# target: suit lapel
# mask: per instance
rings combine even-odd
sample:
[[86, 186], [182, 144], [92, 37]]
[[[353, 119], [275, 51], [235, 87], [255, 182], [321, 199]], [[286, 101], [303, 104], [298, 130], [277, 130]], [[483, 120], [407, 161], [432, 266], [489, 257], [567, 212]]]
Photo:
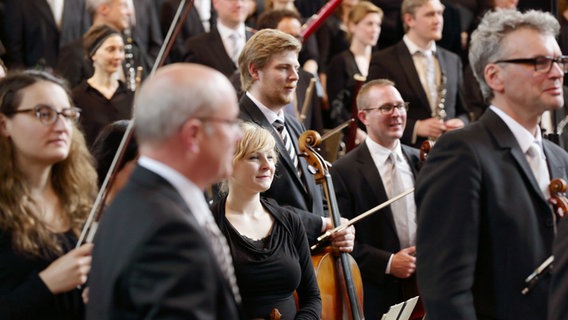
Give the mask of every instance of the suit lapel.
[[[375, 199], [389, 199], [384, 186], [384, 183], [376, 166], [372, 158], [366, 143], [362, 143], [358, 148], [352, 152], [356, 152], [356, 156], [358, 169], [361, 175], [365, 180], [371, 191], [370, 195], [374, 195]], [[389, 225], [394, 233], [397, 234], [392, 212], [389, 205], [384, 213], [389, 221]]]
[[498, 145], [504, 150], [508, 149], [511, 155], [521, 170], [522, 173], [530, 183], [530, 187], [539, 197], [542, 201], [548, 205], [548, 203], [543, 194], [533, 174], [529, 164], [516, 139], [508, 127], [497, 114], [490, 110], [488, 110], [480, 120], [482, 123], [486, 124], [486, 128], [494, 128], [490, 130], [487, 130], [489, 134], [493, 136]]
[[413, 58], [410, 53], [404, 42], [400, 41], [396, 46], [397, 56], [399, 60], [399, 64], [402, 68], [402, 72], [403, 72], [411, 88], [411, 91], [419, 93], [420, 101], [422, 105], [418, 107], [426, 108], [430, 111], [430, 105], [425, 91], [420, 80], [418, 73], [414, 64]]
[[221, 62], [224, 66], [222, 70], [231, 68], [236, 69], [236, 66], [232, 60], [229, 56], [224, 46], [223, 41], [217, 29], [213, 28], [210, 33], [214, 40], [209, 44], [211, 47], [211, 53], [217, 56], [216, 60]]
[[545, 155], [547, 159], [547, 163], [550, 175], [550, 179], [560, 178], [564, 179], [568, 178], [565, 176], [566, 168], [560, 164], [564, 163], [558, 156], [558, 154], [553, 152], [549, 141], [543, 139], [543, 146]]
[[[47, 21], [49, 21], [49, 26], [55, 30], [58, 30], [55, 22], [53, 14], [47, 0], [37, 0], [33, 1], [30, 1], [31, 4], [36, 7], [40, 15], [44, 16]], [[64, 7], [65, 9], [65, 4]]]

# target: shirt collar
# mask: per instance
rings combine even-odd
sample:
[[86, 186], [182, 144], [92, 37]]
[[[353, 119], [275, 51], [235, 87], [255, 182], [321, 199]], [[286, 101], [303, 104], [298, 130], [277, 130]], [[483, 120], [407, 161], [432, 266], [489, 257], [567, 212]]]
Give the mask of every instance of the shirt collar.
[[222, 39], [225, 40], [229, 38], [232, 33], [238, 32], [240, 38], [242, 39], [246, 39], [245, 25], [240, 23], [237, 29], [232, 29], [222, 24], [220, 20], [217, 20], [217, 29]]
[[506, 124], [510, 130], [513, 134], [519, 145], [523, 153], [526, 153], [533, 142], [536, 142], [542, 148], [542, 138], [540, 134], [537, 134], [535, 138], [529, 131], [506, 113], [502, 110], [491, 104], [490, 109], [498, 115]]
[[201, 227], [208, 221], [212, 221], [213, 217], [210, 211], [204, 196], [203, 191], [198, 188], [193, 182], [177, 171], [163, 163], [145, 156], [141, 156], [138, 162], [139, 165], [159, 175], [171, 184], [181, 196], [184, 200]]
[[387, 160], [389, 158], [390, 154], [394, 152], [396, 155], [396, 162], [402, 161], [403, 157], [401, 145], [399, 140], [397, 140], [394, 149], [389, 149], [377, 143], [367, 136], [365, 142], [370, 152], [379, 162], [379, 163], [384, 164]]
[[436, 45], [434, 41], [432, 41], [432, 43], [429, 48], [421, 48], [406, 35], [403, 36], [403, 41], [407, 47], [411, 55], [413, 55], [417, 52], [431, 51], [433, 55], [434, 54], [436, 53]]
[[275, 112], [264, 105], [249, 92], [247, 90], [246, 94], [256, 105], [259, 109], [264, 115], [271, 125], [274, 121], [279, 120], [284, 124], [285, 122], [285, 118], [284, 113], [282, 109], [278, 112]]

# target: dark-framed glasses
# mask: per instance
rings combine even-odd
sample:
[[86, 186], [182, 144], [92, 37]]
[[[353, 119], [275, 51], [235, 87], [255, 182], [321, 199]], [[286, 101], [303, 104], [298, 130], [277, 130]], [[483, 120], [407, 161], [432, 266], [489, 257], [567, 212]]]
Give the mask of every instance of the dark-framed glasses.
[[563, 72], [564, 73], [568, 73], [568, 56], [563, 55], [557, 57], [543, 56], [532, 58], [513, 59], [501, 60], [496, 61], [495, 63], [504, 63], [527, 64], [533, 64], [536, 72], [547, 73], [552, 69], [553, 62], [558, 64]]
[[378, 107], [370, 108], [364, 108], [363, 111], [370, 111], [377, 110], [383, 115], [389, 115], [393, 113], [394, 109], [397, 109], [398, 112], [404, 112], [408, 111], [409, 107], [409, 102], [400, 102], [402, 103], [393, 104], [389, 103], [382, 105]]
[[56, 122], [59, 115], [61, 115], [66, 119], [75, 122], [79, 119], [80, 115], [81, 109], [74, 107], [64, 108], [60, 111], [58, 111], [52, 107], [47, 105], [38, 105], [33, 108], [16, 110], [10, 114], [25, 113], [33, 113], [39, 120], [42, 124], [47, 126], [52, 124]]

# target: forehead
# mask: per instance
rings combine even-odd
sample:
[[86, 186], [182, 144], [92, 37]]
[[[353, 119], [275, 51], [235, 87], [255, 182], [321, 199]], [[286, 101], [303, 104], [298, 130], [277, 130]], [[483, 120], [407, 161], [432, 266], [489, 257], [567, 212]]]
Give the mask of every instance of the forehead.
[[60, 86], [54, 83], [46, 81], [40, 81], [21, 90], [21, 94], [22, 98], [20, 106], [22, 108], [31, 108], [39, 104], [44, 104], [49, 105], [55, 108], [65, 108], [70, 106], [70, 101], [64, 89]]
[[421, 6], [416, 7], [415, 13], [418, 14], [424, 14], [430, 12], [444, 11], [444, 6], [440, 1], [436, 0], [430, 0], [432, 1], [428, 1], [424, 2]]
[[268, 61], [266, 67], [270, 67], [280, 65], [291, 65], [295, 67], [299, 66], [298, 57], [298, 53], [292, 50], [287, 50], [282, 52], [273, 54]]
[[400, 94], [397, 89], [392, 86], [388, 85], [389, 86], [375, 86], [370, 88], [368, 96], [369, 101], [374, 104], [379, 105], [386, 103], [402, 102], [403, 100]]
[[505, 36], [502, 42], [503, 52], [506, 58], [529, 58], [539, 56], [556, 56], [561, 54], [560, 48], [554, 36], [549, 34], [544, 34], [534, 29], [525, 27], [512, 31]]
[[121, 36], [117, 34], [116, 34], [109, 36], [102, 44], [101, 46], [103, 46], [118, 45], [123, 44], [123, 40]]

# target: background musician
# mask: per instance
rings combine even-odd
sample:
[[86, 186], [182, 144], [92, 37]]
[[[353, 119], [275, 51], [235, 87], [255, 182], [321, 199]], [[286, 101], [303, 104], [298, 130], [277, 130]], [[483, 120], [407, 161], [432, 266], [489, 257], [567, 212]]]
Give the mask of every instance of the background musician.
[[[462, 94], [462, 64], [459, 56], [436, 45], [435, 41], [440, 40], [442, 36], [444, 5], [438, 0], [403, 0], [401, 7], [401, 13], [406, 33], [401, 41], [395, 45], [373, 54], [367, 81], [379, 78], [386, 78], [395, 82], [404, 100], [410, 102], [406, 127], [401, 141], [405, 144], [419, 147], [427, 137], [436, 138], [446, 131], [460, 128], [468, 123], [468, 115]], [[437, 115], [436, 111], [442, 98], [444, 102], [445, 117]]]
[[47, 73], [29, 71], [12, 74], [0, 81], [0, 177], [0, 278], [0, 319], [13, 319], [75, 320], [84, 318], [84, 309], [79, 286], [85, 283], [91, 264], [91, 243], [74, 249], [82, 225], [93, 203], [96, 193], [96, 174], [82, 134], [75, 125], [80, 113], [73, 105], [64, 81]]
[[132, 115], [132, 108], [134, 93], [127, 88], [127, 84], [117, 78], [117, 73], [122, 67], [125, 56], [124, 43], [121, 35], [116, 29], [104, 24], [92, 26], [83, 38], [85, 54], [91, 62], [94, 70], [93, 75], [83, 81], [72, 90], [72, 96], [74, 103], [82, 108], [81, 126], [84, 133], [88, 146], [92, 146], [97, 136], [106, 125], [118, 120], [130, 119]]
[[[212, 211], [221, 230], [227, 239], [233, 258], [237, 280], [242, 297], [247, 319], [267, 319], [275, 307], [282, 315], [281, 319], [320, 319], [322, 305], [306, 236], [300, 218], [288, 208], [279, 206], [274, 200], [261, 198], [260, 194], [269, 188], [274, 177], [277, 156], [275, 147], [276, 141], [270, 132], [252, 123], [242, 123], [243, 139], [237, 143], [233, 160], [233, 172], [226, 184], [229, 193], [213, 206]], [[294, 295], [295, 290], [298, 297], [298, 311]]]
[[[130, 23], [134, 16], [132, 0], [85, 0], [88, 11], [92, 21], [92, 26], [105, 24], [119, 31], [123, 36], [124, 42], [127, 43], [126, 30], [131, 27]], [[61, 49], [55, 69], [56, 72], [68, 80], [72, 89], [82, 81], [91, 77], [94, 71], [92, 63], [85, 53], [85, 49], [83, 45], [83, 37], [79, 37]], [[151, 65], [147, 65], [146, 51], [139, 47], [137, 39], [133, 39], [131, 44], [132, 56], [131, 66], [142, 66], [144, 72], [150, 71]], [[128, 70], [121, 69], [116, 76], [123, 80], [127, 80]]]
[[[305, 129], [299, 121], [285, 113], [283, 109], [293, 99], [298, 80], [298, 53], [301, 47], [300, 42], [292, 36], [277, 30], [265, 29], [257, 32], [246, 44], [239, 58], [239, 67], [244, 94], [240, 101], [240, 119], [255, 123], [271, 132], [276, 141], [279, 158], [276, 164], [276, 177], [271, 186], [263, 195], [275, 200], [281, 205], [289, 206], [300, 215], [310, 243], [315, 243], [317, 236], [332, 226], [331, 220], [325, 216], [321, 191], [308, 169], [306, 160], [299, 156], [297, 140]], [[352, 251], [355, 228], [351, 227], [333, 235], [333, 245], [346, 252]]]
[[[331, 172], [340, 211], [346, 218], [351, 219], [414, 186], [414, 182], [420, 163], [419, 150], [400, 143], [406, 121], [406, 104], [392, 82], [385, 79], [379, 79], [367, 83], [361, 88], [357, 97], [357, 103], [359, 120], [366, 126], [368, 136], [362, 144], [334, 163]], [[400, 280], [410, 277], [415, 271], [415, 257], [416, 208], [411, 194], [389, 207], [385, 208], [356, 225], [357, 239], [352, 253], [360, 268], [363, 281], [365, 318], [370, 319], [378, 319], [394, 304], [404, 301]], [[393, 168], [392, 156], [395, 156], [398, 178]], [[394, 183], [402, 180], [402, 185]]]
[[527, 295], [520, 293], [525, 286], [525, 278], [550, 256], [556, 227], [556, 217], [550, 208], [548, 186], [552, 178], [568, 178], [568, 154], [551, 142], [542, 139], [539, 127], [540, 116], [545, 111], [560, 108], [563, 104], [562, 80], [568, 67], [568, 58], [564, 57], [555, 39], [560, 26], [551, 14], [533, 11], [522, 13], [512, 10], [500, 10], [486, 14], [472, 36], [469, 59], [485, 99], [492, 102], [490, 108], [474, 123], [464, 129], [446, 133], [438, 139], [417, 179], [415, 197], [418, 210], [417, 252], [417, 274], [421, 296], [425, 303], [428, 319], [546, 319], [550, 277], [542, 277]]

